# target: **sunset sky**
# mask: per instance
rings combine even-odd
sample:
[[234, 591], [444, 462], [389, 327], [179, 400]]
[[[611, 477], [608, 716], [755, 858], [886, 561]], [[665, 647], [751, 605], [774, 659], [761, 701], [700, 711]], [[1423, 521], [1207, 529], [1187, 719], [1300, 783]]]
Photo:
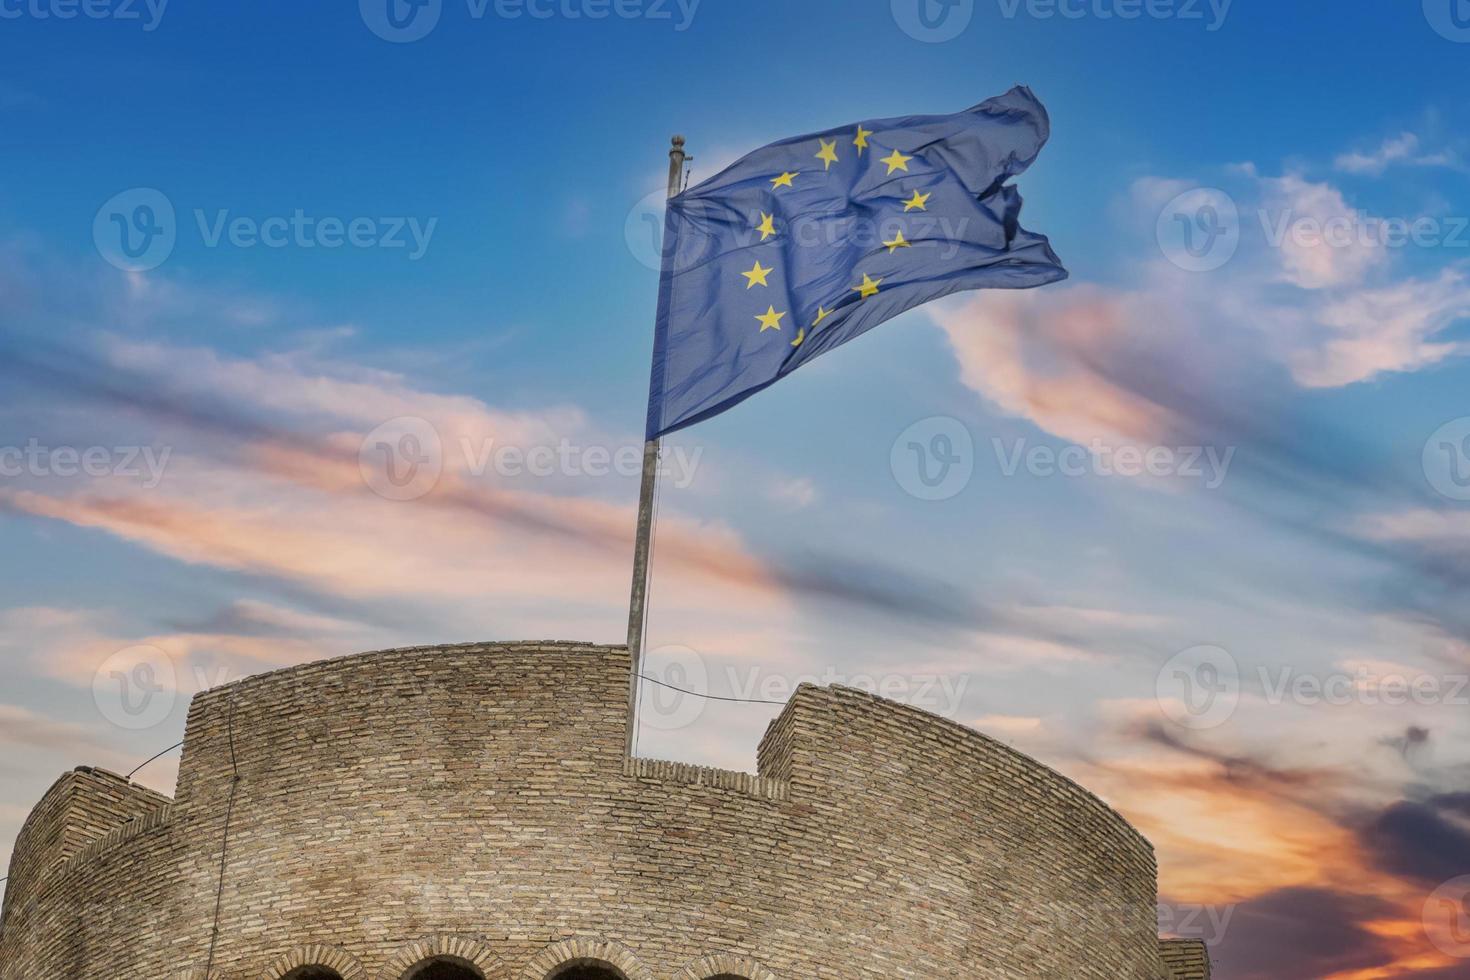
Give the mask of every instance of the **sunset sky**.
[[[772, 140], [898, 114], [954, 112], [1025, 83], [1050, 109], [1053, 139], [1019, 184], [1026, 227], [1049, 235], [1072, 278], [1035, 291], [967, 293], [904, 315], [668, 444], [653, 578], [649, 674], [720, 696], [781, 702], [802, 679], [866, 686], [973, 726], [1059, 768], [1121, 809], [1158, 847], [1166, 929], [1208, 940], [1224, 980], [1439, 980], [1470, 970], [1470, 360], [1470, 29], [1447, 0], [1321, 5], [1234, 0], [880, 0], [523, 0], [431, 0], [411, 28], [384, 21], [380, 3], [136, 3], [63, 19], [57, 0], [0, 0], [0, 835], [3, 862], [26, 814], [57, 775], [80, 763], [125, 772], [181, 738], [189, 695], [245, 674], [369, 649], [488, 639], [623, 639], [637, 480], [657, 286], [655, 230], [672, 132], [686, 136], [694, 183]], [[648, 688], [639, 753], [746, 770], [777, 704], [699, 701]], [[414, 453], [431, 477], [404, 484], [381, 448]], [[137, 777], [171, 793], [176, 752]]]

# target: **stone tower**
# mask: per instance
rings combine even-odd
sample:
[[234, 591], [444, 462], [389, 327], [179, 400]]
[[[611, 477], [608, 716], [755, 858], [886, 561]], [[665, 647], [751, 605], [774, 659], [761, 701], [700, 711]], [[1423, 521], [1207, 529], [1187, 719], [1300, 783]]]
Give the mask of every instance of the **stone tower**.
[[1202, 945], [1158, 940], [1152, 847], [1115, 812], [1065, 777], [962, 725], [846, 688], [801, 687], [761, 741], [758, 775], [626, 757], [627, 648], [538, 642], [406, 649], [322, 662], [249, 678], [199, 695], [191, 706], [176, 795], [171, 800], [101, 770], [82, 768], [62, 777], [35, 808], [16, 842], [0, 934], [0, 980], [1011, 980], [1204, 980], [1209, 969]]

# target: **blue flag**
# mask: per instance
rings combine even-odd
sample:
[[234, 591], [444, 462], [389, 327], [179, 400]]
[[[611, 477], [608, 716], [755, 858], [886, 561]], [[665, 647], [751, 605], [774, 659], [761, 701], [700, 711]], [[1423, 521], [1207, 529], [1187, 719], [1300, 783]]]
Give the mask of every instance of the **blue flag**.
[[747, 155], [724, 171], [668, 201], [647, 432], [650, 440], [726, 410], [817, 356], [918, 305], [957, 291], [987, 287], [1026, 288], [1061, 280], [1068, 275], [1044, 236], [1026, 231], [1017, 224], [1022, 198], [1007, 181], [1031, 165], [1049, 136], [1049, 116], [1028, 88], [1020, 87], [962, 113], [876, 120], [775, 143]]

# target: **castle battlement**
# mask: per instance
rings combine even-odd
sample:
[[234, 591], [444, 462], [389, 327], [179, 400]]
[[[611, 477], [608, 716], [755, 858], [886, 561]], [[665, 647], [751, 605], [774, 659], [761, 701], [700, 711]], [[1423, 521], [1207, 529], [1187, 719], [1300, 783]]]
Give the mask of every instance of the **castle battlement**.
[[1209, 975], [1202, 946], [1157, 940], [1155, 857], [1147, 841], [1102, 801], [1051, 769], [969, 728], [852, 689], [802, 686], [762, 738], [755, 774], [626, 756], [628, 649], [552, 642], [412, 648], [331, 660], [255, 676], [200, 694], [191, 705], [176, 794], [172, 800], [96, 768], [63, 775], [36, 807], [16, 842], [0, 940], [0, 980], [435, 980], [439, 963], [487, 980], [612, 977], [618, 980], [959, 980], [1195, 980]]

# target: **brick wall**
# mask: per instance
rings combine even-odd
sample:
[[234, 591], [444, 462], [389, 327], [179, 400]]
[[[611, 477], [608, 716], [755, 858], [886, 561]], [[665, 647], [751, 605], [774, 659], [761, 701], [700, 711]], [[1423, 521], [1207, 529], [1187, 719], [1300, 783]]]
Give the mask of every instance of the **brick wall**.
[[1174, 980], [1210, 980], [1211, 966], [1207, 948], [1203, 942], [1196, 940], [1163, 940], [1161, 944], [1161, 954], [1165, 964], [1173, 974]]
[[[426, 954], [445, 953], [475, 964], [492, 980], [543, 980], [558, 963], [587, 958], [614, 964], [632, 980], [699, 980], [726, 973], [762, 980], [994, 979], [999, 980], [1173, 980], [1155, 934], [1155, 871], [1151, 847], [1116, 814], [1072, 782], [986, 737], [938, 718], [848, 689], [802, 687], [765, 737], [758, 776], [624, 757], [628, 652], [620, 647], [544, 643], [412, 649], [325, 662], [255, 677], [200, 695], [191, 707], [176, 800], [134, 797], [124, 782], [119, 798], [138, 807], [89, 824], [92, 840], [52, 863], [25, 836], [0, 938], [0, 980], [202, 980], [217, 894], [221, 912], [212, 980], [275, 980], [296, 966], [326, 959], [348, 980], [394, 980]], [[217, 893], [227, 813], [230, 823], [223, 892]], [[55, 813], [54, 789], [37, 813]]]

